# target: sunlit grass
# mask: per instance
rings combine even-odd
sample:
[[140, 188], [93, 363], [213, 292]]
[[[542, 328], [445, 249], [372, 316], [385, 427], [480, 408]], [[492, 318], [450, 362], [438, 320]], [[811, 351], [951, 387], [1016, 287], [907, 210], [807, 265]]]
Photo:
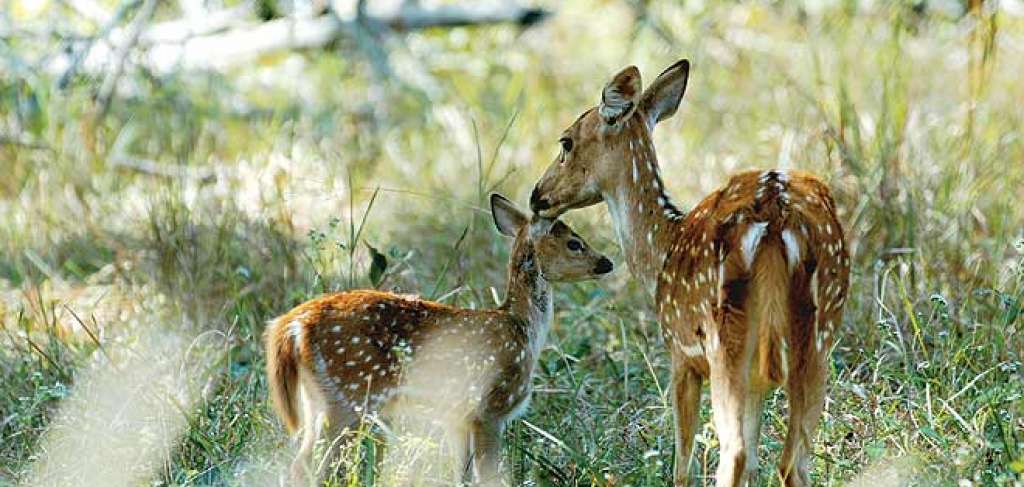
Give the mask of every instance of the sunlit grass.
[[[493, 232], [484, 202], [488, 191], [499, 190], [520, 203], [555, 151], [558, 134], [597, 97], [608, 76], [625, 64], [638, 64], [648, 81], [680, 56], [694, 61], [691, 83], [679, 114], [659, 127], [656, 140], [666, 182], [677, 201], [689, 206], [738, 169], [779, 165], [818, 172], [834, 187], [854, 254], [853, 284], [842, 333], [833, 351], [831, 390], [816, 441], [812, 475], [821, 485], [966, 485], [1015, 485], [1024, 470], [1024, 239], [1024, 178], [1022, 18], [1007, 14], [964, 18], [939, 10], [919, 14], [909, 7], [799, 9], [795, 6], [656, 4], [636, 23], [629, 3], [589, 3], [562, 3], [550, 23], [526, 32], [503, 28], [412, 33], [392, 59], [401, 82], [376, 79], [357, 49], [342, 42], [334, 52], [282, 55], [229, 75], [183, 75], [119, 101], [98, 127], [89, 124], [91, 82], [60, 92], [50, 80], [29, 76], [0, 79], [3, 124], [32, 133], [36, 146], [0, 144], [0, 372], [0, 484], [27, 483], [58, 455], [43, 446], [81, 414], [97, 420], [100, 431], [110, 408], [76, 405], [117, 366], [133, 366], [128, 343], [162, 330], [186, 345], [214, 335], [220, 345], [202, 356], [208, 375], [197, 393], [158, 417], [182, 426], [149, 449], [139, 447], [139, 484], [274, 485], [293, 453], [267, 402], [260, 337], [265, 321], [319, 292], [371, 285], [368, 244], [389, 260], [381, 287], [439, 298], [460, 306], [491, 307], [503, 281], [508, 244]], [[665, 392], [669, 360], [646, 302], [621, 264], [611, 280], [558, 288], [556, 322], [535, 381], [537, 391], [524, 421], [512, 423], [506, 438], [509, 475], [531, 485], [665, 485], [672, 467], [672, 419]], [[761, 484], [779, 485], [773, 470], [785, 430], [785, 397], [779, 392], [767, 399], [761, 455]], [[566, 218], [602, 250], [619, 256], [603, 207], [572, 213]], [[717, 441], [708, 423], [697, 437], [696, 478], [706, 478], [717, 464]], [[981, 63], [972, 25], [998, 25], [994, 56]], [[190, 170], [166, 175], [144, 174], [121, 163], [144, 159]], [[39, 115], [10, 109], [31, 94], [39, 103]], [[381, 473], [365, 464], [352, 483]]]

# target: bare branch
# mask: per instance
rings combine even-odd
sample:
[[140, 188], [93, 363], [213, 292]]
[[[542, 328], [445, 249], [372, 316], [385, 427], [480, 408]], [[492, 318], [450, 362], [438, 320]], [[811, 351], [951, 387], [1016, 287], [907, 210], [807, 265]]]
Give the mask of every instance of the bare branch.
[[207, 168], [196, 168], [179, 165], [165, 165], [149, 159], [132, 159], [121, 156], [108, 159], [108, 163], [114, 166], [134, 171], [151, 176], [166, 178], [181, 178], [194, 180], [203, 183], [208, 183], [213, 181], [218, 177], [214, 170]]
[[[211, 13], [208, 23], [198, 26], [180, 21], [174, 24], [162, 23], [140, 34], [138, 44], [146, 49], [139, 62], [145, 67], [158, 74], [168, 73], [179, 69], [218, 70], [248, 62], [263, 54], [279, 50], [320, 48], [352, 32], [357, 21], [354, 14], [344, 18], [328, 15], [312, 18], [285, 18], [259, 23], [242, 24], [219, 33], [191, 36], [195, 32], [212, 32], [230, 24], [230, 15]], [[390, 14], [366, 17], [365, 22], [401, 31], [430, 28], [501, 23], [513, 23], [524, 26], [532, 25], [546, 17], [548, 11], [538, 8], [504, 4], [487, 7], [442, 6], [425, 9], [412, 2], [406, 5]], [[81, 64], [82, 71], [100, 74], [112, 59], [117, 59], [117, 52], [106, 42], [95, 44]], [[49, 70], [53, 72], [75, 72], [67, 66], [75, 66], [74, 59], [57, 58], [51, 64]], [[131, 34], [118, 31], [111, 34], [110, 39], [122, 41]]]
[[[60, 73], [60, 77], [57, 83], [58, 88], [64, 89], [70, 81], [78, 72], [81, 68], [83, 63], [94, 53], [94, 49], [98, 43], [105, 43], [106, 38], [127, 13], [140, 4], [141, 0], [125, 0], [117, 10], [103, 26], [97, 34], [89, 39], [75, 51], [66, 58], [61, 57], [57, 63], [51, 65], [55, 68], [50, 71]], [[97, 73], [100, 69], [87, 69]], [[109, 46], [105, 46], [108, 51]]]
[[127, 36], [118, 47], [113, 57], [113, 68], [104, 79], [96, 98], [99, 109], [96, 116], [97, 121], [101, 119], [106, 115], [111, 100], [124, 69], [127, 56], [138, 41], [143, 28], [155, 12], [157, 0], [147, 0], [129, 26]]

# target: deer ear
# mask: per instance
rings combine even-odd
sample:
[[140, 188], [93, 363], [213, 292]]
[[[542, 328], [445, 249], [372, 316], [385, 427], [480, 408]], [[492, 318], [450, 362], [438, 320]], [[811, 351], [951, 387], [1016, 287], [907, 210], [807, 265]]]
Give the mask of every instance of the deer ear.
[[644, 92], [641, 98], [640, 106], [649, 129], [653, 131], [655, 124], [672, 116], [676, 111], [684, 94], [687, 85], [690, 65], [688, 60], [682, 59], [671, 66], [658, 76], [652, 84]]
[[634, 112], [640, 100], [641, 88], [641, 78], [639, 70], [634, 66], [630, 66], [617, 73], [613, 78], [603, 89], [601, 101], [599, 108], [599, 114], [607, 126], [615, 126], [621, 121], [628, 119]]
[[521, 227], [527, 223], [528, 219], [513, 203], [503, 196], [494, 192], [490, 199], [492, 215], [497, 229], [501, 234], [511, 237], [515, 237]]

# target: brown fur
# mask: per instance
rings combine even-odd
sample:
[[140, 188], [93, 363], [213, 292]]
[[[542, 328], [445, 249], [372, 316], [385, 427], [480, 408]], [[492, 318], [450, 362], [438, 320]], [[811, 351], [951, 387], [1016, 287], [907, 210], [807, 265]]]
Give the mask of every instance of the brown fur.
[[264, 337], [267, 357], [266, 362], [266, 370], [268, 378], [271, 399], [275, 411], [282, 420], [289, 433], [293, 433], [299, 428], [299, 419], [297, 390], [298, 380], [298, 361], [295, 355], [295, 344], [288, 332], [287, 327], [281, 324], [283, 317], [275, 320], [269, 325]]
[[[491, 198], [498, 230], [515, 238], [509, 264], [509, 276], [505, 302], [497, 310], [462, 309], [406, 295], [369, 290], [359, 290], [327, 295], [304, 302], [272, 322], [266, 332], [267, 371], [274, 407], [289, 431], [303, 430], [302, 446], [293, 466], [293, 478], [301, 484], [322, 426], [318, 418], [325, 416], [332, 435], [340, 436], [367, 414], [381, 413], [385, 417], [399, 405], [419, 401], [416, 406], [425, 406], [431, 418], [443, 414], [454, 429], [467, 431], [470, 439], [464, 458], [470, 458], [478, 480], [497, 476], [503, 425], [522, 411], [530, 395], [532, 373], [552, 318], [549, 281], [566, 282], [589, 279], [612, 270], [610, 261], [592, 249], [564, 223], [540, 219], [530, 222], [505, 199]], [[303, 413], [298, 413], [301, 394]]]
[[[646, 91], [630, 100], [618, 99], [629, 93], [639, 93], [640, 81], [635, 67], [626, 68], [604, 88], [603, 94], [613, 93], [614, 106], [602, 106], [587, 111], [561, 135], [570, 141], [538, 182], [531, 197], [532, 209], [549, 218], [605, 200], [609, 207], [631, 270], [651, 290], [665, 337], [672, 353], [675, 414], [677, 423], [675, 483], [687, 484], [687, 470], [698, 414], [701, 380], [710, 378], [713, 416], [722, 448], [717, 485], [743, 485], [756, 470], [762, 398], [769, 388], [785, 384], [790, 405], [789, 429], [779, 471], [786, 485], [808, 485], [807, 464], [811, 437], [823, 407], [828, 351], [840, 323], [849, 279], [849, 261], [842, 229], [828, 187], [813, 175], [797, 171], [748, 171], [737, 174], [685, 214], [673, 205], [664, 190], [650, 133], [656, 123], [674, 114], [687, 84], [689, 62], [679, 61], [664, 72]], [[632, 113], [619, 114], [617, 107], [635, 107]]]

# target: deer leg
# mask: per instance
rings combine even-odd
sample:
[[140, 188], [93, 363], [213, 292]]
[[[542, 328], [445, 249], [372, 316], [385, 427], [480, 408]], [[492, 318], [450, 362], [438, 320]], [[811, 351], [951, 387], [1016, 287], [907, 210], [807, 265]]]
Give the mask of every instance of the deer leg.
[[299, 450], [290, 467], [291, 484], [297, 486], [310, 485], [313, 479], [310, 474], [313, 470], [313, 449], [321, 434], [324, 418], [322, 405], [313, 397], [304, 383], [300, 388], [300, 399], [302, 407], [301, 424], [300, 431], [302, 436], [300, 441]]
[[720, 459], [716, 474], [716, 486], [738, 487], [745, 485], [746, 481], [748, 455], [752, 447], [756, 455], [756, 438], [751, 441], [747, 440], [758, 428], [746, 425], [749, 410], [756, 409], [751, 402], [750, 372], [757, 333], [757, 324], [747, 319], [747, 314], [727, 304], [716, 329], [711, 331], [708, 342], [705, 348], [708, 352], [713, 417], [720, 445]]
[[453, 456], [453, 467], [454, 469], [452, 479], [454, 484], [460, 486], [465, 485], [472, 480], [472, 461], [473, 457], [472, 450], [472, 429], [468, 423], [463, 423], [459, 425], [453, 425], [452, 429], [449, 433], [449, 443]]
[[825, 383], [827, 372], [824, 352], [810, 350], [801, 367], [793, 369], [800, 374], [792, 374], [787, 382], [787, 394], [789, 405], [788, 429], [780, 465], [780, 476], [786, 486], [801, 487], [810, 485], [808, 470], [814, 432], [822, 414], [825, 397]]
[[[298, 453], [291, 466], [292, 483], [297, 486], [320, 485], [330, 472], [333, 476], [341, 476], [345, 474], [341, 467], [334, 468], [338, 461], [338, 455], [352, 439], [350, 429], [360, 422], [356, 412], [340, 403], [329, 401], [324, 397], [324, 393], [315, 377], [305, 371], [300, 371], [300, 401], [302, 409], [301, 422], [301, 439]], [[318, 462], [313, 455], [316, 444], [323, 438], [329, 441], [323, 456]]]
[[748, 393], [747, 372], [744, 368], [729, 367], [724, 359], [711, 361], [710, 374], [713, 417], [720, 445], [720, 459], [716, 474], [716, 485], [721, 486], [738, 487], [744, 485], [748, 450], [744, 431], [744, 418], [746, 410], [746, 397]]
[[746, 460], [744, 477], [746, 477], [748, 483], [755, 484], [758, 477], [758, 448], [762, 423], [763, 401], [764, 394], [758, 391], [750, 390], [747, 395], [744, 402], [743, 423], [743, 435], [746, 448]]
[[474, 480], [477, 485], [488, 486], [502, 485], [500, 467], [501, 443], [501, 437], [503, 426], [500, 421], [488, 420], [477, 418], [472, 422], [470, 434], [470, 453]]
[[[674, 485], [678, 487], [689, 484], [689, 472], [694, 438], [698, 424], [702, 377], [693, 369], [680, 364], [674, 364], [672, 379], [673, 393], [672, 397], [673, 401], [675, 424], [675, 448]], [[674, 362], [681, 360], [673, 357]]]
[[351, 447], [358, 439], [358, 433], [353, 430], [359, 423], [358, 417], [351, 411], [345, 411], [343, 414], [331, 409], [327, 417], [327, 427], [321, 436], [329, 442], [326, 446], [322, 459], [319, 463], [318, 477], [321, 481], [328, 478], [342, 478], [346, 475], [348, 466], [345, 461], [344, 454], [351, 452]]

